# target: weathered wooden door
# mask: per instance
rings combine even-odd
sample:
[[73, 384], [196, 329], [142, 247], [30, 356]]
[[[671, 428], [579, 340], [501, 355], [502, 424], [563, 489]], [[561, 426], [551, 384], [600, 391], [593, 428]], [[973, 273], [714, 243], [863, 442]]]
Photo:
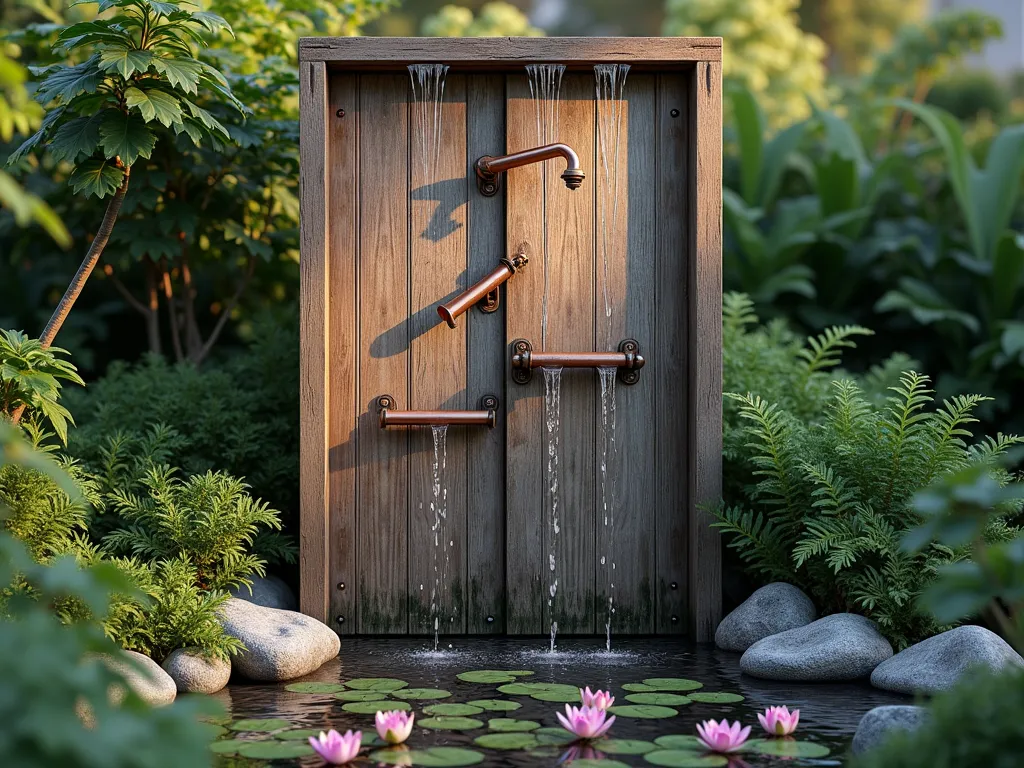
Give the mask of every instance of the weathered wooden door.
[[[545, 634], [554, 620], [563, 634], [603, 634], [611, 595], [614, 633], [706, 633], [718, 606], [718, 542], [696, 510], [696, 499], [716, 497], [720, 447], [719, 223], [720, 199], [720, 48], [700, 47], [700, 60], [648, 63], [651, 41], [594, 41], [546, 59], [570, 64], [561, 84], [557, 124], [540, 126], [521, 51], [508, 45], [537, 46], [536, 41], [414, 41], [423, 50], [410, 52], [396, 41], [304, 40], [302, 81], [303, 169], [303, 418], [302, 610], [328, 618], [341, 633], [430, 635], [438, 618], [441, 634]], [[596, 370], [567, 370], [561, 375], [557, 467], [549, 467], [551, 440], [545, 413], [545, 376], [519, 386], [508, 376], [510, 342], [521, 337], [551, 351], [613, 351], [626, 337], [637, 340], [647, 361], [639, 382], [604, 399]], [[546, 139], [567, 142], [579, 155], [588, 179], [574, 192], [559, 181], [560, 160], [512, 170], [494, 198], [480, 195], [472, 166], [478, 157], [535, 147]], [[382, 430], [374, 404], [383, 393], [395, 396], [397, 409], [472, 409], [488, 393], [501, 400], [495, 429], [450, 427], [442, 443], [430, 429]], [[525, 250], [531, 262], [502, 288], [498, 312], [471, 310], [449, 329], [435, 309], [492, 270], [501, 256]], [[414, 60], [450, 63], [440, 115], [416, 101], [405, 65]], [[594, 61], [633, 63], [620, 100], [596, 99]], [[493, 56], [486, 71], [457, 43], [487, 46]], [[609, 127], [617, 123], [620, 138], [614, 153]], [[558, 478], [557, 508], [548, 486]]]

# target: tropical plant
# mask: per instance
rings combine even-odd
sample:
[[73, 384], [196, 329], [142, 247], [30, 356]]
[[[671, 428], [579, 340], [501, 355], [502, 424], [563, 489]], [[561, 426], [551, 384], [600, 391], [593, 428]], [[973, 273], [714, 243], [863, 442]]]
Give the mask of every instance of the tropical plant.
[[517, 7], [506, 2], [489, 2], [481, 7], [475, 18], [472, 9], [455, 5], [446, 5], [438, 11], [424, 19], [421, 26], [421, 32], [424, 36], [445, 37], [543, 36], [543, 31], [531, 25], [528, 18]]
[[39, 338], [44, 347], [50, 345], [100, 258], [110, 238], [128, 188], [132, 166], [140, 159], [150, 158], [159, 140], [170, 141], [181, 135], [199, 146], [205, 142], [220, 146], [231, 139], [229, 133], [210, 111], [195, 103], [200, 96], [231, 105], [241, 113], [246, 109], [234, 96], [222, 73], [196, 56], [194, 45], [205, 45], [204, 35], [226, 31], [227, 23], [214, 13], [190, 10], [188, 0], [100, 0], [98, 13], [116, 9], [115, 16], [65, 26], [57, 38], [56, 51], [68, 57], [90, 54], [78, 64], [58, 63], [37, 71], [42, 78], [35, 91], [38, 102], [51, 106], [40, 128], [9, 157], [8, 164], [15, 163], [43, 142], [55, 161], [67, 161], [74, 166], [68, 181], [75, 193], [109, 199], [103, 219], [74, 278]]
[[69, 411], [58, 402], [62, 387], [62, 381], [69, 381], [80, 385], [84, 384], [74, 365], [58, 356], [67, 354], [65, 350], [53, 347], [45, 348], [39, 340], [30, 338], [18, 331], [0, 329], [0, 414], [11, 418], [29, 408], [32, 416], [38, 415], [50, 424], [62, 442], [67, 443], [67, 425], [74, 422]]
[[721, 36], [724, 41], [723, 72], [727, 82], [738, 84], [750, 89], [759, 98], [771, 125], [780, 125], [809, 116], [811, 104], [824, 104], [827, 100], [824, 60], [827, 54], [826, 46], [818, 37], [801, 31], [796, 13], [800, 0], [667, 0], [663, 34], [680, 36]]
[[[780, 367], [790, 358], [790, 372], [767, 387], [788, 390], [785, 407], [767, 400], [757, 391], [766, 380], [758, 376], [746, 394], [730, 393], [726, 401], [726, 505], [716, 511], [719, 527], [748, 570], [762, 581], [785, 580], [803, 587], [827, 611], [855, 610], [870, 616], [899, 648], [935, 632], [942, 626], [914, 603], [940, 566], [965, 559], [969, 552], [935, 543], [914, 554], [901, 548], [901, 538], [919, 519], [911, 504], [915, 492], [964, 467], [983, 464], [995, 484], [1008, 484], [1009, 474], [989, 464], [1022, 439], [1000, 435], [967, 445], [975, 408], [987, 398], [976, 396], [953, 397], [932, 412], [924, 410], [932, 400], [926, 377], [908, 370], [882, 403], [871, 395], [872, 381], [865, 388], [850, 379], [829, 380], [828, 369], [838, 363], [840, 353], [862, 329], [832, 328], [802, 347], [777, 324], [763, 333], [782, 351], [760, 358]], [[750, 307], [734, 297], [725, 312], [726, 351], [736, 337], [747, 343], [743, 327], [752, 321]], [[1016, 536], [1016, 528], [1002, 517], [985, 530], [994, 541]], [[740, 358], [725, 352], [726, 386], [733, 386]], [[891, 375], [891, 369], [874, 374], [875, 382]], [[751, 474], [759, 480], [748, 485]]]

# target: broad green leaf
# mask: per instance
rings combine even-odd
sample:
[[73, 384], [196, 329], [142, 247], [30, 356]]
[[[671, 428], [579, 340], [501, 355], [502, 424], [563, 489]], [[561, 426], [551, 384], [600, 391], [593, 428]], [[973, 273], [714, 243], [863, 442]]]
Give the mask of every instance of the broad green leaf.
[[180, 123], [173, 125], [176, 135], [186, 134], [192, 141], [195, 146], [200, 146], [204, 135], [204, 130], [197, 121], [190, 119], [186, 119]]
[[154, 69], [160, 74], [165, 77], [172, 87], [193, 95], [198, 94], [198, 84], [202, 70], [198, 62], [184, 59], [172, 58], [155, 58], [152, 63]]
[[149, 51], [121, 46], [115, 46], [106, 49], [100, 54], [99, 67], [105, 72], [115, 71], [126, 79], [130, 77], [137, 72], [146, 72], [153, 58], [153, 54]]
[[774, 201], [787, 166], [807, 131], [808, 123], [804, 121], [788, 127], [779, 133], [764, 146], [764, 160], [757, 194], [756, 203], [763, 208], [768, 208]]
[[216, 131], [220, 133], [226, 138], [230, 138], [228, 131], [211, 113], [186, 99], [182, 99], [192, 116], [198, 120], [203, 126], [212, 131]]
[[991, 279], [993, 309], [993, 317], [998, 320], [1011, 316], [1018, 292], [1024, 285], [1024, 235], [1012, 232], [1006, 232], [999, 241], [995, 250]]
[[156, 120], [166, 127], [182, 122], [182, 114], [181, 107], [177, 99], [169, 94], [157, 89], [145, 91], [135, 87], [130, 87], [125, 92], [125, 97], [128, 107], [138, 109], [143, 118], [147, 123]]
[[740, 153], [741, 192], [745, 203], [755, 206], [758, 202], [758, 191], [764, 159], [764, 137], [766, 126], [764, 115], [754, 95], [746, 88], [730, 89], [729, 96], [733, 114], [733, 124], [737, 133]]
[[868, 163], [867, 157], [860, 138], [850, 123], [832, 112], [815, 108], [814, 112], [815, 116], [821, 123], [825, 131], [825, 148], [827, 153], [836, 154], [846, 160], [852, 161], [859, 170], [865, 167]]
[[971, 177], [971, 191], [972, 203], [976, 210], [975, 217], [979, 227], [983, 250], [975, 256], [988, 260], [992, 260], [1000, 240], [1011, 223], [1011, 219], [1019, 196], [1021, 185], [1021, 176], [1024, 171], [1024, 125], [1013, 125], [1003, 129], [990, 146], [983, 171], [973, 171]]
[[74, 163], [80, 155], [91, 155], [98, 149], [100, 140], [99, 127], [105, 116], [105, 110], [88, 117], [79, 117], [69, 121], [60, 126], [53, 136], [49, 144], [49, 149], [53, 158], [57, 161], [67, 160]]
[[124, 165], [130, 166], [140, 157], [149, 158], [156, 143], [156, 137], [141, 118], [111, 110], [100, 124], [101, 145], [108, 158], [119, 157]]
[[1001, 348], [1004, 353], [1011, 358], [1017, 359], [1024, 365], [1024, 322], [1015, 322], [1008, 323], [1003, 331], [1001, 338]]
[[102, 198], [114, 193], [122, 183], [123, 172], [112, 159], [91, 158], [77, 165], [69, 178], [69, 183], [75, 193]]
[[36, 92], [36, 99], [41, 103], [56, 101], [66, 103], [81, 93], [94, 93], [105, 76], [99, 68], [99, 56], [93, 56], [84, 62], [71, 67], [59, 66], [48, 71], [46, 78], [39, 85]]
[[62, 118], [65, 112], [65, 107], [57, 107], [50, 110], [43, 119], [39, 130], [23, 142], [8, 158], [5, 165], [9, 167], [19, 162], [36, 146], [40, 143], [52, 126]]
[[225, 19], [218, 15], [210, 12], [196, 12], [191, 14], [190, 19], [206, 28], [210, 33], [215, 35], [222, 31], [226, 31], [229, 35], [234, 36], [230, 26]]
[[40, 225], [62, 247], [68, 247], [71, 242], [70, 235], [57, 214], [40, 198], [23, 190], [12, 177], [0, 171], [0, 206], [10, 210], [19, 226], [24, 226], [33, 221]]
[[162, 2], [159, 0], [145, 0], [146, 5], [155, 13], [159, 16], [166, 17], [182, 10], [178, 4], [171, 2]]

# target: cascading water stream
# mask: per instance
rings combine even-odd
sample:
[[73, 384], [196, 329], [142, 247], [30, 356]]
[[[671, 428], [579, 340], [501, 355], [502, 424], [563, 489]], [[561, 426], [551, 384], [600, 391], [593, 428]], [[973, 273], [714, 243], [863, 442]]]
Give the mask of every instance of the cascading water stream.
[[560, 402], [561, 380], [562, 368], [545, 368], [543, 370], [545, 385], [545, 423], [547, 440], [546, 461], [546, 496], [549, 525], [549, 554], [548, 558], [549, 576], [549, 593], [548, 606], [551, 619], [550, 632], [550, 651], [555, 652], [558, 626], [555, 611], [558, 588], [557, 551], [560, 531], [559, 506], [560, 497], [559, 478]]
[[609, 465], [616, 466], [616, 407], [615, 396], [617, 369], [610, 367], [600, 367], [599, 372], [601, 391], [601, 440], [600, 485], [605, 545], [608, 551], [599, 558], [605, 574], [605, 591], [607, 596], [605, 626], [606, 634], [606, 650], [611, 652], [611, 640], [612, 624], [615, 612], [615, 546], [616, 477], [614, 472], [609, 472]]
[[439, 161], [442, 131], [444, 89], [448, 66], [441, 64], [417, 64], [408, 66], [413, 93], [415, 132], [418, 143], [416, 148], [423, 170], [423, 183], [430, 184], [436, 181], [436, 171]]
[[[439, 650], [439, 638], [442, 609], [442, 601], [447, 598], [450, 558], [447, 522], [446, 442], [447, 425], [438, 426], [432, 426], [433, 439], [433, 474], [431, 510], [434, 516], [432, 530], [434, 538], [433, 566], [434, 580], [431, 595], [431, 608], [434, 632], [434, 652]], [[443, 552], [443, 564], [438, 561]]]
[[[559, 106], [560, 92], [565, 66], [558, 64], [537, 64], [526, 66], [530, 90], [535, 109], [538, 146], [556, 142], [559, 131]], [[542, 303], [541, 349], [546, 350], [548, 327], [549, 287], [550, 283], [547, 214], [547, 160], [543, 164], [542, 183], [543, 255], [544, 287]]]
[[[629, 64], [601, 64], [594, 66], [597, 119], [599, 248], [601, 260], [603, 301], [604, 305], [603, 349], [613, 348], [613, 303], [610, 292], [612, 282], [610, 264], [626, 262], [626, 253], [618, 253], [619, 239], [619, 168], [624, 94]], [[615, 388], [617, 372], [615, 368], [599, 368], [601, 392], [601, 442], [600, 485], [605, 551], [599, 559], [604, 573], [604, 587], [607, 598], [605, 624], [607, 649], [610, 653], [613, 618], [615, 614], [615, 543], [616, 477], [609, 467], [615, 467], [616, 438]]]

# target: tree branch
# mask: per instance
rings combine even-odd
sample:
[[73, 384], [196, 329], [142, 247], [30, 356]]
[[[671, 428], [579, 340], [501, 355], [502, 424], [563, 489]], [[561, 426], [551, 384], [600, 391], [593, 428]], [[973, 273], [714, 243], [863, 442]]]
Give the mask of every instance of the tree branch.
[[131, 307], [144, 316], [149, 314], [150, 310], [137, 299], [130, 292], [118, 278], [114, 273], [112, 265], [107, 264], [104, 268], [104, 273], [111, 281], [117, 291]]
[[169, 272], [166, 266], [166, 262], [161, 259], [162, 280], [165, 297], [168, 305], [169, 311], [171, 329], [172, 345], [175, 353], [176, 361], [181, 362], [184, 358], [180, 337], [178, 314], [175, 305], [172, 285]]
[[234, 294], [225, 307], [213, 330], [197, 356], [193, 359], [197, 366], [204, 360], [221, 334], [235, 308], [248, 285], [254, 273], [256, 261], [255, 256], [249, 255], [246, 272]]

